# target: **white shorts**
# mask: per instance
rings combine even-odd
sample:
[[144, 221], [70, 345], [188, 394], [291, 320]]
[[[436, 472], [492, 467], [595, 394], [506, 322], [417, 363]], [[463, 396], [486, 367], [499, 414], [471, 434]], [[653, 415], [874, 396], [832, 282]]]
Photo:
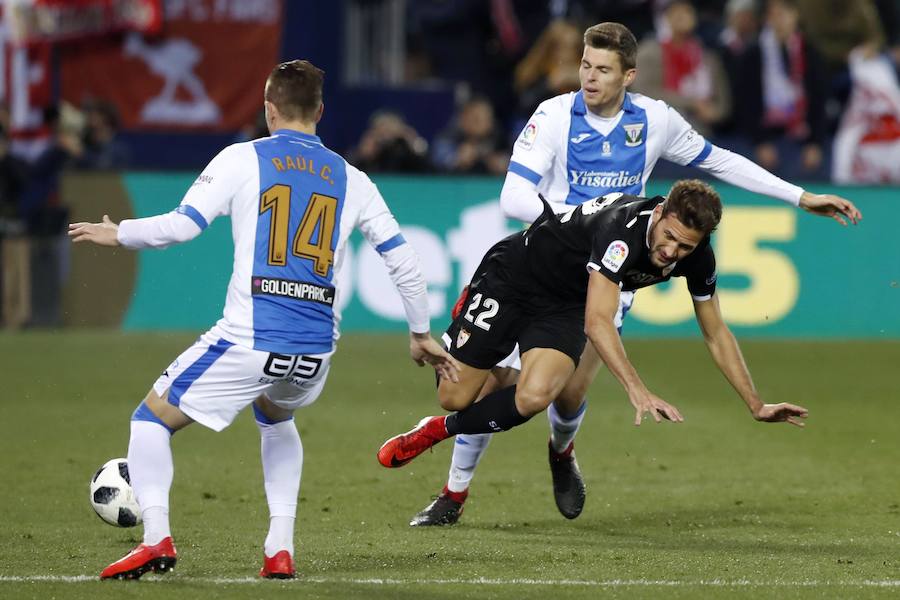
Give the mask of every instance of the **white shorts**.
[[220, 431], [232, 423], [239, 412], [263, 395], [280, 408], [291, 410], [312, 404], [322, 391], [328, 374], [332, 352], [312, 355], [285, 355], [247, 348], [224, 340], [215, 327], [203, 335], [177, 358], [154, 383], [153, 389], [161, 398], [168, 391], [167, 401], [178, 408], [193, 420], [215, 431]]
[[[614, 324], [621, 335], [621, 332], [625, 317], [633, 304], [635, 292], [631, 291], [620, 292], [619, 305], [614, 320]], [[512, 352], [505, 358], [498, 363], [495, 367], [502, 368], [510, 368], [521, 371], [521, 361], [518, 343]]]

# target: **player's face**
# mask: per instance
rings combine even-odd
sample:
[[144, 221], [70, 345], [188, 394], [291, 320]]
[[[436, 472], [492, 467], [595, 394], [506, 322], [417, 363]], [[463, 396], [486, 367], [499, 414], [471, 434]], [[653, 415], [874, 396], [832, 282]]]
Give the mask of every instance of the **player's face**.
[[651, 262], [658, 268], [664, 268], [688, 256], [704, 238], [703, 232], [688, 227], [682, 223], [672, 214], [663, 217], [661, 207], [658, 207], [656, 217], [656, 221], [649, 232], [650, 258]]
[[[579, 71], [579, 77], [585, 103], [588, 109], [595, 113], [604, 116], [613, 116], [620, 108], [623, 100], [625, 89], [634, 79], [635, 69], [624, 70], [618, 54], [610, 50], [593, 48], [585, 45]], [[609, 111], [613, 113], [606, 115], [602, 114]]]

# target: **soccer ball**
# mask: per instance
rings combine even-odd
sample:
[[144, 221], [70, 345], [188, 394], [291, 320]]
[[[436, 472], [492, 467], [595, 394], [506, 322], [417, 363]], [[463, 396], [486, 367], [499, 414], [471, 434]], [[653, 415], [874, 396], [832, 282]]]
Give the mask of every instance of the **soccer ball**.
[[116, 458], [107, 462], [97, 470], [90, 483], [90, 499], [91, 505], [98, 516], [105, 522], [113, 526], [126, 527], [133, 527], [141, 522], [141, 513], [130, 483], [127, 460], [123, 458]]

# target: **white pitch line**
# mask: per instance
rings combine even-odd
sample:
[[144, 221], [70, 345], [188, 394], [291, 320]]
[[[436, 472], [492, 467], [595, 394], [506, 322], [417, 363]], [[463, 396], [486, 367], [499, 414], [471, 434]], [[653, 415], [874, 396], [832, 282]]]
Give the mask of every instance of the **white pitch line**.
[[[688, 581], [672, 580], [609, 580], [495, 579], [490, 578], [448, 579], [345, 578], [313, 576], [305, 577], [301, 575], [297, 580], [282, 580], [282, 583], [297, 584], [341, 584], [383, 586], [422, 585], [480, 585], [503, 586], [560, 586], [583, 587], [740, 587], [748, 588], [783, 587], [874, 587], [895, 588], [900, 587], [900, 580], [820, 581], [777, 581], [725, 580], [720, 579]], [[0, 576], [0, 583], [38, 583], [42, 582], [77, 583], [99, 581], [96, 575], [36, 575], [32, 576]], [[175, 576], [166, 579], [175, 581], [198, 582], [225, 585], [258, 584], [267, 582], [257, 577], [230, 578]], [[159, 577], [149, 577], [146, 582], [165, 581]]]

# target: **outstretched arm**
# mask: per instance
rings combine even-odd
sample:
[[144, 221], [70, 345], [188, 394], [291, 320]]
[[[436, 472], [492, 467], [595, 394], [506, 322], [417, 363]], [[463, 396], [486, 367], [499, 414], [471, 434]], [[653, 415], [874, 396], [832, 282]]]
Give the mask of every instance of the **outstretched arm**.
[[784, 421], [800, 427], [804, 426], [802, 419], [807, 418], [808, 412], [804, 407], [786, 403], [772, 404], [764, 404], [760, 399], [737, 342], [722, 318], [717, 296], [713, 294], [709, 300], [694, 300], [695, 313], [709, 351], [718, 367], [741, 397], [756, 420], [768, 422], [779, 422]]
[[200, 218], [193, 218], [184, 212], [184, 208], [180, 207], [174, 211], [161, 215], [139, 219], [124, 220], [119, 225], [113, 222], [104, 214], [102, 223], [91, 223], [83, 222], [70, 224], [68, 234], [74, 242], [88, 241], [103, 246], [122, 246], [133, 249], [148, 248], [165, 248], [174, 244], [189, 241], [201, 233], [206, 222], [197, 223]]
[[585, 331], [590, 341], [609, 369], [624, 387], [636, 411], [634, 425], [640, 425], [644, 413], [649, 413], [658, 423], [663, 418], [676, 422], [682, 422], [683, 418], [677, 409], [650, 392], [646, 387], [627, 357], [619, 335], [614, 323], [614, 319], [618, 306], [620, 290], [618, 285], [597, 271], [592, 271], [590, 275], [585, 316]]
[[861, 213], [852, 202], [839, 196], [827, 194], [817, 195], [804, 190], [777, 177], [747, 158], [717, 146], [711, 146], [706, 158], [694, 165], [724, 181], [747, 190], [783, 200], [800, 207], [812, 214], [833, 218], [844, 226], [848, 221], [856, 225], [862, 217]]
[[101, 223], [78, 222], [70, 224], [68, 233], [75, 243], [86, 241], [106, 246], [122, 246], [133, 249], [148, 248], [163, 248], [195, 238], [218, 216], [230, 214], [231, 200], [250, 180], [258, 160], [251, 144], [234, 144], [223, 149], [207, 166], [186, 193], [180, 205], [171, 212], [151, 217], [124, 220], [117, 224], [113, 222], [105, 214]]

